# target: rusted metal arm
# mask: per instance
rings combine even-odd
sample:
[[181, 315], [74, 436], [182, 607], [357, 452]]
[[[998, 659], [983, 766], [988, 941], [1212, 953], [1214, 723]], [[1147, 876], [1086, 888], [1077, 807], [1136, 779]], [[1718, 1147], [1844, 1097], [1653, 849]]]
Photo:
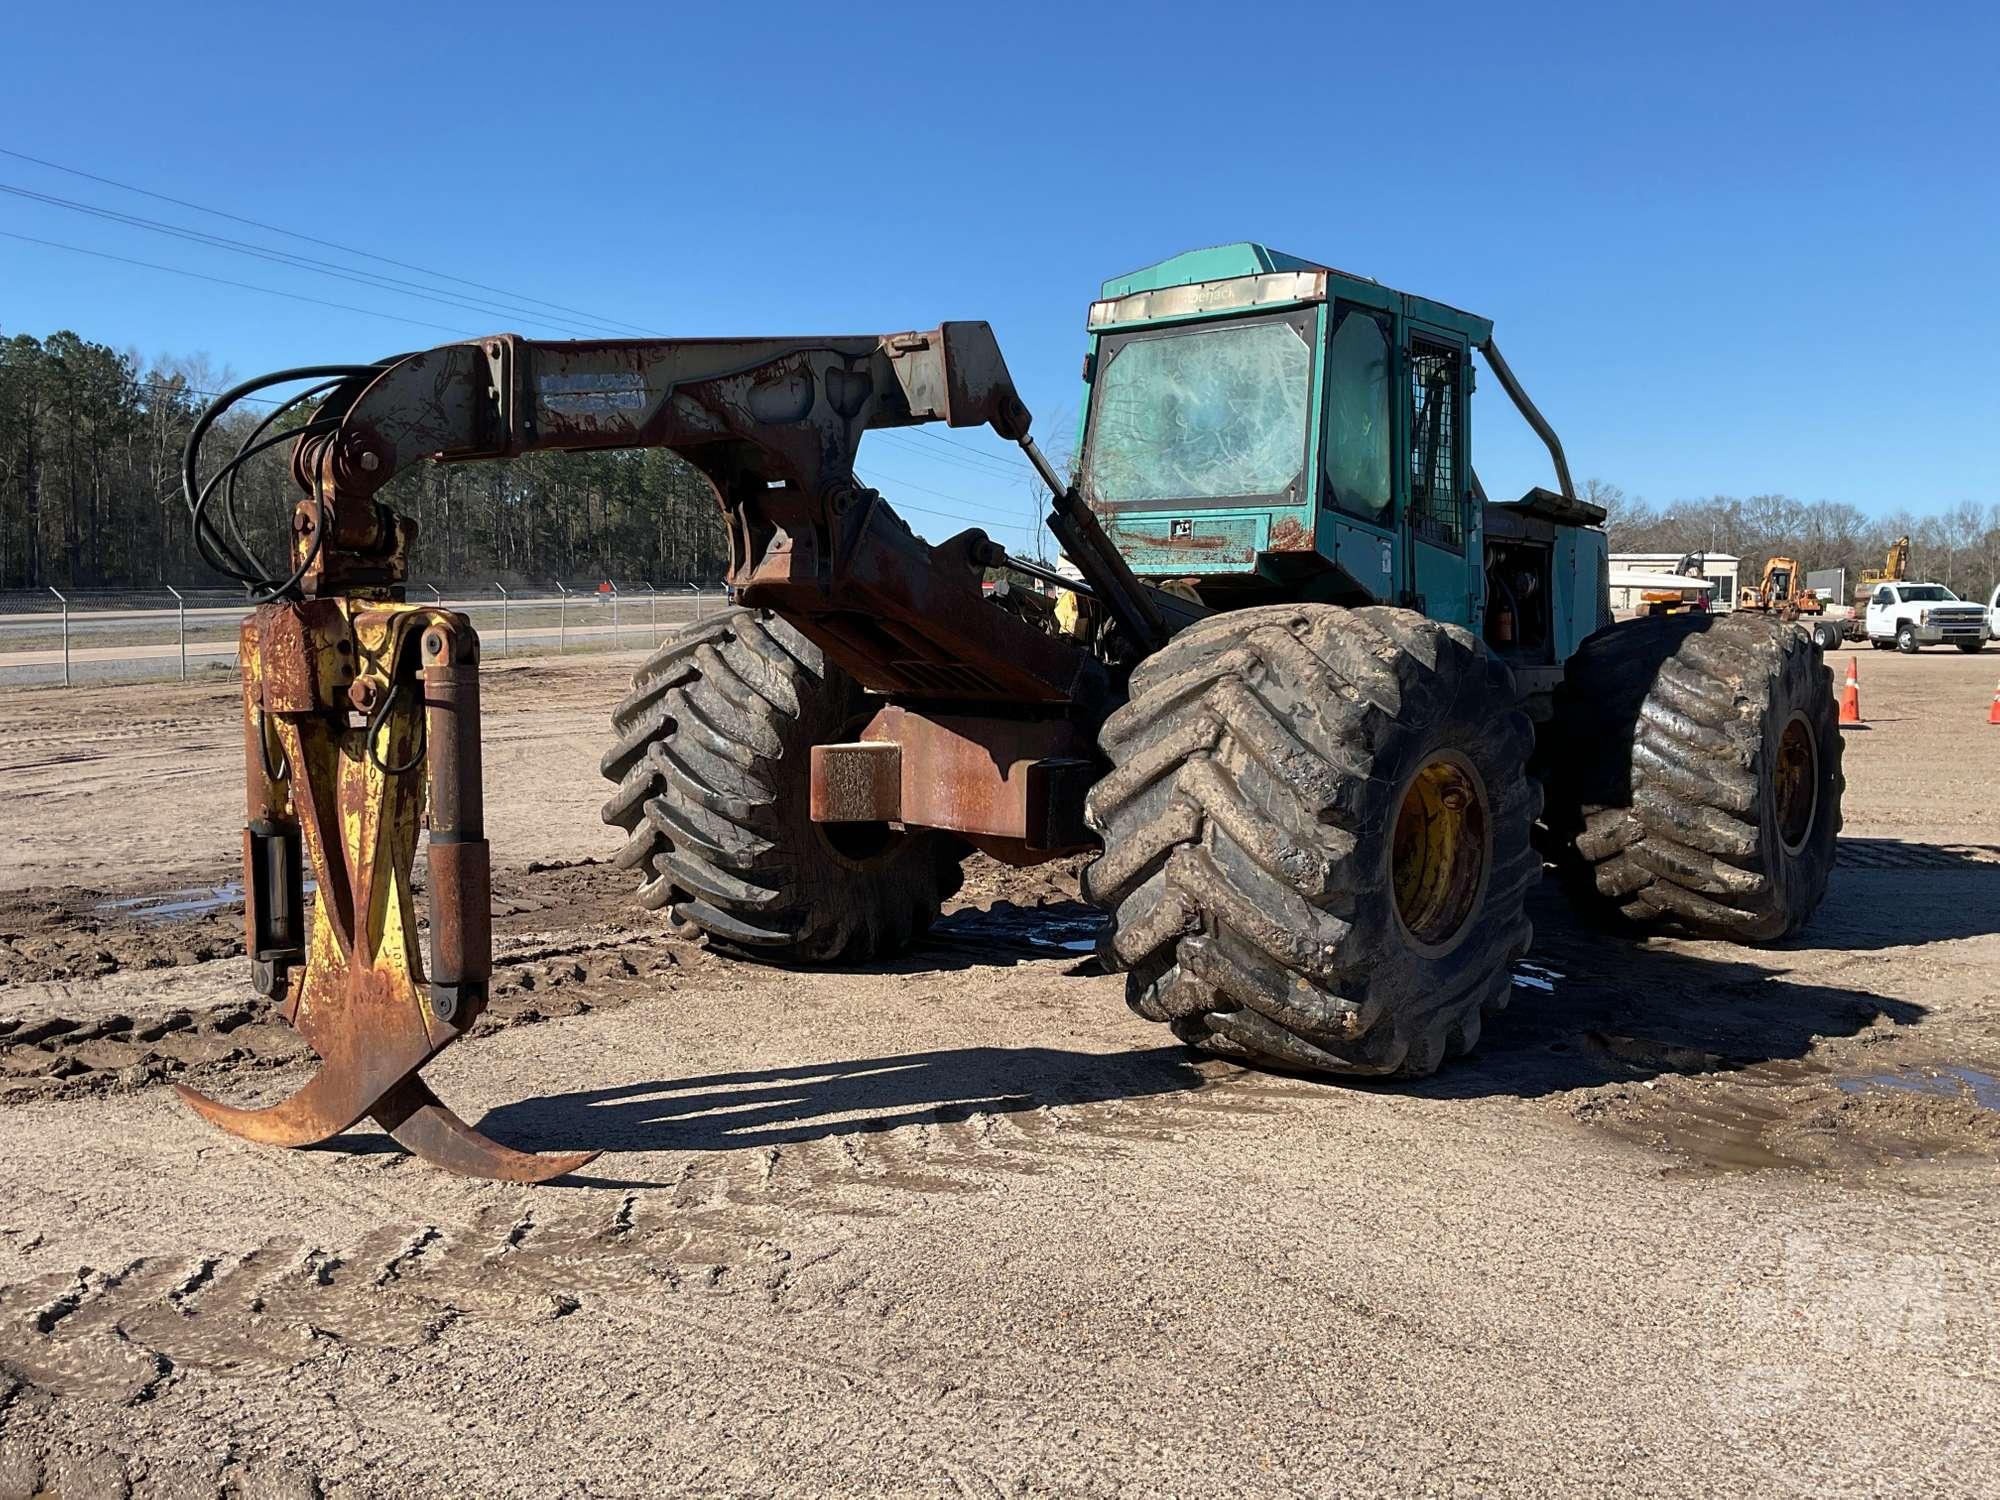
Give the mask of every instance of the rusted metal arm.
[[730, 580], [745, 603], [781, 612], [867, 687], [883, 693], [1092, 710], [1107, 695], [1105, 672], [1094, 656], [982, 600], [979, 578], [1003, 554], [976, 528], [934, 547], [916, 537], [878, 493], [855, 478], [854, 463], [865, 432], [936, 420], [957, 427], [984, 425], [1015, 441], [1027, 437], [1030, 421], [987, 324], [954, 321], [925, 332], [804, 338], [535, 342], [507, 334], [412, 354], [335, 392], [318, 411], [339, 425], [300, 440], [293, 469], [309, 497], [298, 505], [293, 552], [313, 593], [365, 586], [398, 577], [403, 523], [373, 498], [391, 477], [417, 460], [462, 461], [543, 451], [666, 446], [708, 477], [729, 528]]

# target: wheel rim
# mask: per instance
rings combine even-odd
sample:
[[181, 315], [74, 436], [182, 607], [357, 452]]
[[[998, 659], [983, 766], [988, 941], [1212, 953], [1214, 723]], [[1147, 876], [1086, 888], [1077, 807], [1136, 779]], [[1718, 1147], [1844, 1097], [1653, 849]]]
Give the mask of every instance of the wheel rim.
[[1816, 816], [1819, 793], [1819, 749], [1810, 724], [1803, 713], [1795, 712], [1786, 724], [1779, 741], [1773, 771], [1773, 780], [1780, 842], [1787, 852], [1796, 854], [1805, 846]]
[[1392, 841], [1390, 872], [1398, 920], [1414, 946], [1427, 953], [1445, 952], [1462, 936], [1479, 904], [1487, 882], [1490, 845], [1487, 800], [1483, 782], [1468, 760], [1453, 751], [1429, 759], [1410, 780], [1399, 808]]

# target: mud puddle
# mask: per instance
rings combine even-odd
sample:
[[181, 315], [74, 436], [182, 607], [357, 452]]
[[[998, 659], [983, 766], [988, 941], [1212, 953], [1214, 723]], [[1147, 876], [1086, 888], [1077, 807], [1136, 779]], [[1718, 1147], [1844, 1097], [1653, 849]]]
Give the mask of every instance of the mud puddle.
[[1601, 1089], [1571, 1111], [1577, 1118], [1678, 1158], [1668, 1177], [1745, 1171], [1792, 1170], [1842, 1174], [1894, 1169], [1903, 1172], [2000, 1164], [2000, 1073], [1965, 1064], [1904, 1063], [1857, 1068], [1791, 1059], [1749, 1063], [1676, 1047], [1650, 1047], [1641, 1039], [1592, 1034], [1587, 1041], [1596, 1051], [1659, 1075]]
[[1884, 1071], [1836, 1077], [1837, 1086], [1848, 1093], [1859, 1094], [1874, 1088], [1902, 1090], [1941, 1097], [1967, 1099], [1983, 1109], [2000, 1111], [2000, 1075], [1980, 1069], [1957, 1065], [1944, 1065], [1932, 1067], [1899, 1067]]

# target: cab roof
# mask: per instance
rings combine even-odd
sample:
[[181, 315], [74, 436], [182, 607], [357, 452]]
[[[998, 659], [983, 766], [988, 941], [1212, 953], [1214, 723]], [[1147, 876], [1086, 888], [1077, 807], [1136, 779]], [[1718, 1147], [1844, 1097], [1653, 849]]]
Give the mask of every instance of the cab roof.
[[1254, 242], [1244, 241], [1188, 251], [1104, 282], [1101, 295], [1106, 302], [1138, 293], [1277, 272], [1303, 271], [1327, 273], [1330, 293], [1362, 304], [1399, 310], [1406, 316], [1461, 332], [1476, 346], [1491, 338], [1492, 321], [1445, 304], [1388, 288], [1378, 282]]

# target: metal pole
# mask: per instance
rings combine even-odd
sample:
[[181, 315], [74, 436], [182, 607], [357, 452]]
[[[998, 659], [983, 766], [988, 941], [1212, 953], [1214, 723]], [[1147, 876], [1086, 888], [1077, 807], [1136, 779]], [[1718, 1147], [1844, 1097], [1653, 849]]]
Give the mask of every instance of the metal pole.
[[649, 593], [650, 607], [650, 628], [654, 644], [657, 648], [659, 641], [657, 607], [657, 589], [649, 582], [644, 585]]
[[511, 641], [509, 617], [508, 591], [496, 582], [494, 586], [501, 595], [502, 599], [503, 625], [503, 654], [511, 655]]
[[435, 585], [427, 584], [423, 585], [432, 593], [434, 601], [434, 606], [441, 608], [442, 604], [441, 594]]
[[62, 641], [63, 663], [63, 685], [68, 688], [71, 684], [69, 637], [69, 611], [67, 598], [58, 590], [49, 585], [49, 591], [62, 602]]
[[185, 682], [187, 674], [186, 632], [185, 621], [185, 600], [173, 586], [166, 586], [168, 591], [177, 601], [179, 632], [180, 670], [180, 679]]
[[619, 634], [619, 593], [616, 583], [612, 580], [611, 598], [613, 617], [613, 646], [616, 646]]
[[559, 652], [566, 652], [566, 611], [568, 592], [558, 581], [555, 585], [560, 595], [559, 608]]

